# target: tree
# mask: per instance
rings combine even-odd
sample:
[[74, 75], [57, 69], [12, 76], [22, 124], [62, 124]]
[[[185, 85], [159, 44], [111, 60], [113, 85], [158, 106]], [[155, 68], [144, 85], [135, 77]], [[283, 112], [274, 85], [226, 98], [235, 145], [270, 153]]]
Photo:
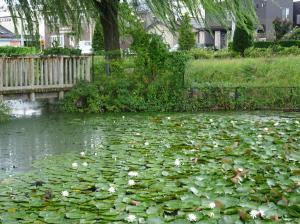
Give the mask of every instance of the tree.
[[92, 46], [96, 54], [98, 54], [103, 51], [104, 51], [104, 43], [103, 30], [102, 25], [101, 25], [99, 20], [98, 20], [95, 25], [95, 30], [94, 30]]
[[292, 23], [288, 20], [283, 20], [279, 18], [276, 18], [273, 22], [273, 24], [275, 32], [276, 40], [278, 40], [282, 39], [284, 35], [288, 33], [290, 30], [291, 32], [292, 27]]
[[245, 50], [253, 45], [253, 23], [249, 20], [244, 27], [240, 26], [237, 26], [237, 27], [234, 34], [233, 40], [233, 44], [232, 46], [234, 51], [239, 52], [243, 57], [244, 55]]
[[189, 50], [194, 47], [196, 43], [195, 34], [194, 34], [192, 25], [190, 23], [190, 18], [188, 14], [185, 14], [182, 19], [181, 24], [179, 31], [179, 49], [182, 50]]
[[118, 18], [122, 16], [120, 12], [120, 5], [132, 3], [132, 5], [137, 5], [142, 2], [146, 2], [150, 10], [161, 20], [171, 28], [176, 29], [178, 14], [180, 14], [182, 8], [187, 9], [190, 14], [200, 21], [203, 15], [200, 13], [204, 12], [198, 8], [201, 4], [206, 13], [212, 15], [220, 21], [224, 21], [224, 18], [228, 18], [228, 11], [234, 17], [239, 19], [238, 21], [243, 25], [245, 15], [250, 15], [253, 21], [257, 18], [253, 6], [253, 0], [243, 0], [239, 1], [233, 0], [220, 1], [202, 0], [191, 0], [193, 1], [180, 0], [176, 1], [170, 0], [159, 1], [155, 0], [133, 0], [129, 1], [123, 0], [121, 4], [119, 0], [6, 0], [15, 22], [17, 17], [24, 18], [28, 30], [33, 31], [37, 29], [36, 23], [41, 15], [47, 23], [55, 27], [60, 25], [71, 26], [78, 32], [82, 15], [86, 18], [93, 19], [100, 18], [103, 29], [104, 39], [104, 48], [106, 52], [115, 51], [119, 51], [120, 47], [120, 38]]

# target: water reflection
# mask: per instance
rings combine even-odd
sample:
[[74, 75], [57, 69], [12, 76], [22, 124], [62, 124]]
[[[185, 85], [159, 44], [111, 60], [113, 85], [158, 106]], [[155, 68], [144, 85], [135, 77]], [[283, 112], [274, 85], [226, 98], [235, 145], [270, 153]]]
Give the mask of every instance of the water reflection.
[[104, 141], [102, 127], [96, 127], [88, 117], [73, 116], [73, 115], [54, 114], [52, 115], [43, 115], [38, 117], [24, 118], [19, 118], [0, 124], [0, 174], [2, 173], [11, 174], [27, 170], [31, 167], [33, 161], [44, 157], [48, 155], [59, 154], [74, 151], [79, 151], [85, 148], [90, 148], [95, 147]]

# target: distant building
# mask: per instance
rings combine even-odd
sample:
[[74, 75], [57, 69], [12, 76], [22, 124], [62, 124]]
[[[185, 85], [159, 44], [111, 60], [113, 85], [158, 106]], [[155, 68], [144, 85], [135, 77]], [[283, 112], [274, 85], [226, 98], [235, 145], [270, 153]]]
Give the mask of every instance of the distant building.
[[261, 28], [259, 26], [257, 38], [261, 40], [271, 40], [275, 39], [274, 27], [273, 26], [273, 21], [277, 18], [284, 20], [287, 20], [293, 23], [293, 0], [254, 0], [255, 8], [258, 17], [261, 24]]
[[300, 26], [300, 2], [298, 1], [299, 2], [294, 2], [293, 7], [294, 8], [293, 11], [294, 17], [293, 15], [294, 25], [296, 26]]
[[21, 39], [4, 27], [0, 25], [0, 46], [21, 46]]

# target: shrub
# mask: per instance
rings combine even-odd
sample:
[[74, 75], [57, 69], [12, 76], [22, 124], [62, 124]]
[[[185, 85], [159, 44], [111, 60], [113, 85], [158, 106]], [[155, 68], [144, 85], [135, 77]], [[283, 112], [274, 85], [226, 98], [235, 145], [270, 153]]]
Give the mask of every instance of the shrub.
[[9, 108], [2, 102], [0, 102], [0, 123], [7, 120], [9, 117]]
[[195, 45], [196, 43], [195, 36], [194, 34], [192, 25], [190, 23], [190, 18], [188, 14], [185, 14], [182, 19], [181, 24], [179, 31], [179, 49], [182, 50], [188, 50], [192, 49]]
[[248, 48], [252, 46], [253, 46], [253, 33], [254, 27], [250, 19], [247, 20], [245, 26], [240, 26], [238, 25], [235, 31], [233, 39], [232, 49], [237, 52], [239, 52], [243, 57], [244, 55], [244, 51]]
[[285, 40], [300, 40], [300, 29], [299, 27], [295, 27], [292, 31], [286, 34], [282, 39]]
[[15, 47], [7, 46], [5, 47], [0, 47], [0, 55], [3, 56], [14, 56], [31, 55], [36, 54], [37, 52], [36, 48], [32, 47]]
[[64, 48], [58, 47], [54, 47], [52, 48], [48, 48], [43, 50], [42, 54], [45, 55], [49, 55], [54, 56], [58, 55], [73, 56], [77, 56], [81, 55], [81, 51], [80, 49]]
[[287, 47], [291, 47], [295, 46], [296, 47], [300, 47], [300, 40], [284, 40], [275, 42], [267, 41], [262, 41], [254, 42], [254, 45], [252, 45], [256, 48], [267, 48], [275, 46]]
[[276, 40], [278, 40], [282, 39], [282, 37], [292, 29], [292, 23], [288, 20], [283, 20], [279, 18], [277, 18], [273, 21], [274, 31], [275, 29]]

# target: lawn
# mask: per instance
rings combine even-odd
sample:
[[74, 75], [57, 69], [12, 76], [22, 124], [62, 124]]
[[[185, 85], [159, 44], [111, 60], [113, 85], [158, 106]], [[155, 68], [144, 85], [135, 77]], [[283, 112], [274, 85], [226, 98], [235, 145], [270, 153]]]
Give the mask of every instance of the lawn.
[[285, 223], [300, 223], [300, 172], [299, 163], [300, 117], [294, 117], [296, 114], [287, 114], [283, 117], [275, 116], [261, 116], [242, 114], [202, 114], [147, 115], [103, 116], [95, 120], [95, 128], [102, 128], [104, 132], [104, 141], [95, 150], [83, 149], [82, 153], [49, 157], [35, 164], [37, 169], [25, 175], [9, 177], [0, 182], [0, 223], [139, 223], [224, 223]]
[[270, 87], [268, 86], [277, 87], [300, 87], [300, 56], [289, 56], [287, 57], [259, 58], [231, 59], [221, 59], [195, 60], [191, 61], [187, 67], [186, 79], [189, 84], [194, 87], [205, 86], [227, 86], [234, 87], [238, 86], [247, 87]]

